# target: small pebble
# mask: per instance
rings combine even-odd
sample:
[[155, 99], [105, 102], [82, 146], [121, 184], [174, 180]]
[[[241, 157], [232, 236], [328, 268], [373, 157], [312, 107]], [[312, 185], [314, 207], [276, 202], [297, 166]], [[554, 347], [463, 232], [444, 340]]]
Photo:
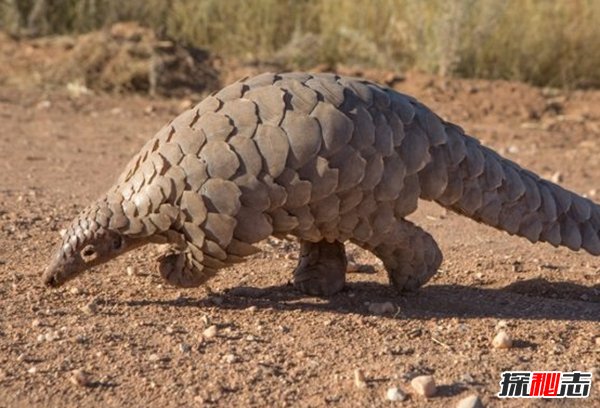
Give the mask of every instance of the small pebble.
[[508, 322], [505, 320], [499, 320], [496, 325], [495, 327], [496, 331], [507, 328], [508, 326]]
[[41, 321], [38, 319], [34, 319], [31, 324], [32, 328], [36, 328], [40, 326], [41, 325]]
[[22, 361], [26, 360], [26, 355], [25, 353], [21, 353], [17, 358], [18, 363], [19, 362], [24, 362]]
[[359, 264], [353, 261], [348, 261], [347, 263], [346, 272], [349, 273], [354, 273], [358, 272], [359, 268]]
[[180, 343], [179, 345], [179, 349], [181, 353], [189, 353], [191, 350], [191, 346], [188, 344], [184, 343]]
[[60, 338], [60, 335], [58, 331], [51, 331], [44, 334], [44, 340], [48, 342], [56, 340]]
[[436, 394], [437, 388], [433, 376], [427, 375], [419, 376], [411, 380], [411, 386], [415, 391], [418, 394], [427, 398], [432, 396]]
[[387, 314], [389, 313], [393, 313], [397, 310], [393, 303], [388, 301], [388, 302], [379, 303], [375, 302], [369, 304], [368, 308], [369, 312], [379, 315]]
[[43, 100], [39, 102], [38, 102], [36, 106], [36, 108], [41, 109], [47, 109], [51, 107], [52, 105], [51, 101], [47, 100]]
[[34, 374], [37, 373], [37, 369], [36, 366], [33, 366], [31, 367], [26, 371], [30, 374]]
[[386, 399], [390, 401], [404, 401], [406, 398], [406, 394], [403, 393], [399, 388], [395, 387], [392, 387], [387, 389], [386, 394]]
[[511, 348], [513, 343], [511, 338], [510, 337], [504, 330], [500, 330], [494, 338], [492, 342], [492, 344], [494, 348], [505, 349]]
[[354, 372], [354, 383], [357, 388], [366, 388], [367, 386], [366, 380], [365, 377], [363, 370], [359, 369], [355, 369]]
[[232, 364], [236, 362], [237, 361], [237, 357], [233, 354], [227, 354], [223, 356], [223, 361], [224, 361], [229, 364]]
[[600, 346], [600, 336], [595, 337], [595, 341], [594, 339], [596, 345], [599, 346]]
[[212, 325], [210, 326], [204, 330], [202, 334], [204, 338], [209, 339], [215, 337], [217, 334], [218, 330], [216, 325]]
[[98, 308], [95, 302], [93, 301], [90, 302], [80, 308], [80, 310], [84, 313], [88, 315], [92, 315], [97, 313], [98, 309]]
[[126, 269], [126, 272], [128, 276], [132, 276], [137, 274], [137, 268], [132, 266], [128, 266]]
[[194, 105], [193, 101], [189, 99], [184, 99], [179, 103], [179, 108], [180, 106], [181, 110], [186, 110], [190, 108]]
[[561, 173], [562, 172], [555, 172], [551, 177], [551, 181], [555, 183], [559, 183], [563, 181], [563, 177]]
[[457, 403], [456, 407], [459, 408], [484, 408], [483, 404], [478, 395], [471, 395], [462, 399]]
[[90, 376], [84, 371], [79, 369], [75, 369], [77, 370], [72, 371], [70, 378], [71, 383], [72, 383], [79, 386], [86, 387], [90, 385], [91, 383]]
[[160, 356], [158, 354], [154, 353], [149, 355], [148, 360], [151, 362], [158, 362], [160, 360]]
[[253, 305], [245, 309], [249, 312], [254, 313], [257, 311], [257, 306]]
[[72, 295], [80, 295], [82, 292], [80, 288], [76, 286], [72, 287], [71, 286], [70, 290], [69, 290]]
[[463, 374], [460, 379], [461, 381], [462, 382], [468, 384], [474, 384], [475, 382], [475, 380], [471, 374], [467, 373], [465, 374]]
[[373, 265], [363, 264], [359, 264], [354, 261], [348, 261], [346, 271], [348, 273], [361, 273], [368, 274], [375, 273], [376, 271]]

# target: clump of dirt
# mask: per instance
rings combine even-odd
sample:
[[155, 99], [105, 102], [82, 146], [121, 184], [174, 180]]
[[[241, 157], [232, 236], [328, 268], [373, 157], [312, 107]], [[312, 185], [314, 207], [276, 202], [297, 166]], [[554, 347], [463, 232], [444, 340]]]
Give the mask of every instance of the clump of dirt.
[[78, 37], [63, 63], [59, 64], [50, 74], [53, 80], [59, 83], [79, 82], [89, 88], [107, 91], [137, 91], [172, 96], [178, 96], [188, 93], [202, 93], [219, 88], [218, 72], [214, 69], [208, 52], [195, 48], [187, 48], [173, 42], [159, 39], [152, 30], [140, 26], [136, 23], [117, 23], [107, 30], [94, 32]]

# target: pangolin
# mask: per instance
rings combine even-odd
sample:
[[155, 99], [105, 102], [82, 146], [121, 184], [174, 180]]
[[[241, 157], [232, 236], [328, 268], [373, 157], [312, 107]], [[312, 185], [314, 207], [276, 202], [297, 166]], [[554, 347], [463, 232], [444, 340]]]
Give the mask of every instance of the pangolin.
[[442, 262], [442, 253], [431, 235], [404, 218], [417, 209], [418, 199], [430, 200], [477, 221], [535, 242], [541, 241], [600, 255], [600, 207], [591, 201], [546, 180], [508, 160], [466, 134], [461, 128], [442, 119], [414, 98], [365, 80], [329, 74], [287, 73], [267, 73], [237, 82], [210, 96], [163, 127], [130, 162], [112, 188], [84, 210], [71, 223], [43, 278], [48, 286], [58, 286], [86, 270], [142, 245], [153, 243], [169, 244], [158, 260], [158, 271], [167, 282], [180, 287], [196, 287], [212, 277], [221, 268], [240, 261], [259, 250], [252, 245], [270, 236], [299, 238], [301, 249], [299, 262], [293, 274], [296, 287], [311, 295], [330, 295], [341, 290], [345, 283], [346, 261], [344, 242], [351, 241], [381, 259], [392, 284], [399, 290], [414, 290], [430, 279]]

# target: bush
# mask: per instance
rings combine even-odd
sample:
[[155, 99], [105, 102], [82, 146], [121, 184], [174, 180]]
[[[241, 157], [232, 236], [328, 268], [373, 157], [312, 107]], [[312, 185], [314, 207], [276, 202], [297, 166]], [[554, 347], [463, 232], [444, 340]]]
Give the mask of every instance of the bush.
[[275, 59], [290, 68], [308, 68], [317, 63], [338, 63], [390, 69], [397, 71], [414, 67], [444, 75], [515, 79], [542, 85], [579, 87], [600, 86], [600, 23], [600, 2], [593, 0], [456, 0], [374, 0], [368, 3], [349, 0], [131, 0], [124, 2], [117, 0], [0, 0], [0, 27], [16, 35], [40, 35], [84, 32], [106, 26], [117, 21], [134, 20], [152, 28], [161, 36], [198, 47], [206, 48], [224, 56], [233, 56], [247, 61]]

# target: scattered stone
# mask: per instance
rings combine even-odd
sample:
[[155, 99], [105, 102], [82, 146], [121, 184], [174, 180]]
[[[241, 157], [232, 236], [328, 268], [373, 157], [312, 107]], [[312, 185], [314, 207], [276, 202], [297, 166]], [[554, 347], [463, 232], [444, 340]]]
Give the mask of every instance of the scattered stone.
[[475, 384], [475, 380], [471, 374], [467, 373], [466, 373], [461, 376], [461, 382], [468, 384]]
[[90, 385], [91, 384], [91, 380], [89, 374], [84, 371], [80, 369], [75, 369], [77, 370], [72, 371], [70, 378], [71, 383], [78, 386], [86, 387]]
[[180, 343], [178, 347], [179, 347], [180, 352], [186, 354], [190, 352], [191, 350], [191, 346], [188, 344], [184, 343]]
[[38, 319], [34, 319], [31, 324], [32, 328], [36, 328], [40, 326], [41, 325], [41, 321]]
[[354, 383], [357, 388], [366, 388], [367, 386], [366, 380], [365, 377], [363, 370], [359, 369], [355, 369], [354, 372]]
[[386, 394], [386, 399], [390, 401], [404, 401], [406, 398], [406, 394], [401, 391], [398, 387], [392, 387], [387, 389]]
[[411, 380], [411, 386], [415, 391], [418, 394], [427, 398], [436, 395], [437, 389], [435, 382], [434, 377], [429, 375], [425, 375], [421, 376], [418, 376]]
[[156, 362], [160, 361], [160, 356], [158, 354], [154, 353], [149, 355], [148, 360], [151, 362]]
[[229, 364], [233, 364], [233, 363], [237, 362], [237, 357], [233, 354], [227, 354], [223, 356], [223, 361]]
[[37, 367], [35, 366], [33, 366], [31, 367], [26, 371], [30, 374], [34, 374], [37, 373]]
[[511, 338], [504, 330], [500, 330], [494, 338], [492, 342], [492, 344], [494, 348], [505, 349], [511, 348], [513, 344], [513, 342]]
[[595, 340], [595, 344], [598, 346], [600, 346], [600, 336], [596, 336], [594, 342]]
[[132, 266], [128, 266], [126, 269], [126, 272], [128, 276], [132, 276], [137, 275], [138, 272], [136, 267]]
[[555, 183], [559, 183], [563, 181], [563, 177], [562, 173], [557, 171], [551, 177], [551, 181]]
[[56, 340], [60, 338], [60, 333], [57, 331], [50, 331], [46, 333], [45, 333], [43, 339], [48, 342], [50, 342]]
[[596, 380], [600, 380], [600, 367], [591, 367], [593, 368], [589, 368], [587, 371], [591, 372], [594, 379]]
[[26, 360], [26, 355], [25, 353], [21, 353], [17, 358], [17, 362], [22, 362]]
[[87, 342], [88, 341], [87, 336], [83, 335], [84, 334], [80, 334], [75, 337], [75, 342], [81, 344], [83, 344]]
[[192, 100], [188, 99], [183, 99], [179, 104], [180, 111], [181, 110], [186, 110], [191, 108], [194, 104], [194, 103]]
[[349, 260], [347, 263], [347, 267], [346, 269], [347, 273], [362, 273], [367, 274], [376, 273], [375, 269], [373, 265], [365, 264], [359, 264], [353, 260]]
[[355, 262], [356, 261], [350, 261], [350, 259], [347, 263], [346, 272], [349, 273], [354, 273], [358, 272], [359, 268], [360, 265]]
[[92, 315], [97, 313], [98, 309], [98, 308], [95, 302], [93, 301], [90, 302], [80, 308], [80, 310], [84, 313], [88, 315]]
[[520, 150], [518, 146], [514, 145], [510, 145], [507, 149], [507, 152], [511, 154], [515, 154], [519, 153]]
[[458, 408], [484, 408], [484, 406], [478, 395], [470, 395], [460, 400], [456, 406]]
[[210, 326], [204, 330], [202, 334], [204, 338], [208, 339], [213, 338], [217, 335], [218, 330], [216, 325], [212, 325]]
[[69, 290], [71, 294], [77, 296], [81, 294], [82, 292], [80, 288], [76, 286], [73, 287], [69, 289], [71, 290]]
[[245, 309], [249, 312], [254, 313], [257, 311], [257, 306], [253, 305]]
[[393, 303], [388, 301], [388, 302], [379, 303], [375, 302], [370, 303], [368, 307], [369, 312], [379, 315], [381, 315], [389, 313], [393, 313], [397, 310]]
[[43, 100], [39, 102], [38, 102], [36, 106], [37, 109], [49, 109], [52, 105], [51, 101], [47, 100]]
[[499, 320], [496, 325], [495, 327], [496, 331], [498, 331], [502, 329], [504, 329], [508, 327], [508, 322], [505, 320]]

